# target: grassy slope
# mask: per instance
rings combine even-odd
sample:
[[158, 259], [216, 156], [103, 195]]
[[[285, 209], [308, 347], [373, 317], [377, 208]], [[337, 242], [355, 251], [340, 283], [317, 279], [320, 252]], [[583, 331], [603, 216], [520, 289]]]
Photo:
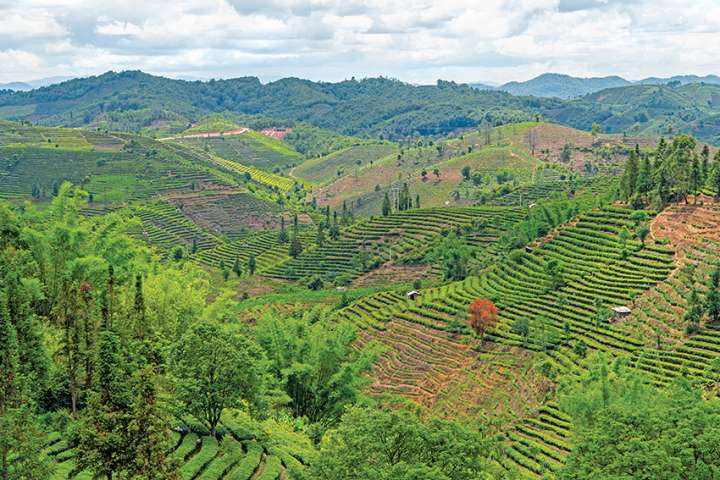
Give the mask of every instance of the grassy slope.
[[[442, 142], [443, 153], [439, 155], [437, 145], [404, 149], [402, 161], [397, 161], [396, 156], [390, 156], [361, 169], [313, 192], [321, 204], [328, 204], [335, 208], [344, 201], [355, 202], [357, 213], [370, 215], [379, 213], [383, 197], [390, 184], [396, 182], [407, 182], [414, 198], [419, 193], [422, 207], [442, 206], [447, 201], [454, 203], [450, 196], [462, 180], [461, 170], [468, 165], [473, 171], [480, 170], [487, 174], [508, 170], [527, 177], [539, 162], [530, 158], [523, 141], [526, 131], [537, 124], [531, 123], [522, 123], [495, 128], [491, 136], [491, 145], [484, 146], [484, 137], [476, 131]], [[440, 178], [433, 175], [434, 167], [440, 170]], [[421, 175], [423, 169], [427, 171], [427, 179], [423, 181]], [[467, 153], [469, 147], [473, 148], [472, 153]]]
[[307, 181], [311, 183], [321, 184], [329, 182], [338, 177], [349, 174], [356, 169], [360, 168], [396, 152], [398, 147], [390, 143], [355, 145], [319, 158], [308, 160], [291, 171], [293, 176]]
[[222, 117], [208, 116], [183, 132], [182, 135], [212, 132], [219, 132], [233, 130], [241, 128], [241, 126], [236, 123]]
[[302, 162], [303, 157], [282, 141], [267, 137], [257, 132], [251, 131], [242, 134], [222, 137], [177, 139], [178, 143], [195, 147], [230, 160], [271, 172], [278, 172], [288, 167]]
[[175, 191], [189, 191], [203, 183], [233, 185], [233, 181], [208, 164], [201, 164], [187, 160], [162, 144], [150, 139], [130, 135], [106, 133], [92, 130], [30, 127], [3, 121], [0, 125], [0, 158], [7, 161], [0, 162], [0, 195], [8, 197], [30, 197], [34, 183], [41, 188], [46, 196], [50, 196], [54, 184], [67, 180], [82, 186], [92, 194], [95, 202], [108, 203], [123, 202], [136, 199], [145, 199], [162, 192]]

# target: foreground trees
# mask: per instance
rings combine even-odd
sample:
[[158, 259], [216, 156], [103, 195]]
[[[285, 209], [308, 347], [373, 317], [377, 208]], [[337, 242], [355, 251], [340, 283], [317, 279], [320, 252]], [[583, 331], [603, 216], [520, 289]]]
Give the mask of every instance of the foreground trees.
[[709, 164], [710, 151], [706, 145], [698, 156], [698, 143], [693, 137], [684, 134], [676, 136], [669, 144], [662, 138], [653, 153], [642, 153], [638, 147], [631, 151], [625, 165], [621, 183], [622, 196], [636, 209], [648, 204], [659, 208], [672, 201], [688, 201], [688, 197], [698, 195], [708, 183], [720, 196], [720, 167], [716, 153], [714, 165]]
[[262, 354], [256, 346], [244, 336], [223, 329], [219, 326], [208, 322], [202, 322], [192, 327], [174, 347], [171, 360], [171, 370], [175, 379], [175, 394], [185, 412], [193, 416], [205, 425], [214, 436], [222, 413], [226, 408], [237, 407], [244, 402], [250, 405], [256, 405], [263, 393], [264, 383], [262, 367]]
[[16, 333], [5, 307], [6, 302], [4, 290], [0, 290], [0, 433], [0, 479], [7, 480], [14, 479], [41, 480], [49, 477], [52, 472], [52, 467], [44, 452], [44, 434], [37, 421], [34, 410], [35, 405], [25, 390], [24, 380], [19, 373], [19, 353]]
[[417, 414], [406, 410], [392, 411], [355, 407], [346, 413], [337, 429], [328, 433], [320, 447], [321, 453], [319, 460], [313, 469], [313, 477], [322, 480], [364, 480], [368, 479], [385, 480], [465, 480], [503, 478], [503, 472], [492, 466], [490, 460], [499, 453], [500, 444], [481, 426], [482, 430], [473, 430], [455, 422], [440, 420], [421, 421]]
[[259, 320], [256, 329], [256, 336], [269, 360], [270, 370], [289, 400], [289, 404], [294, 416], [307, 419], [310, 423], [319, 423], [322, 429], [337, 423], [345, 408], [355, 402], [368, 382], [362, 375], [369, 370], [380, 352], [373, 347], [359, 352], [354, 351], [352, 344], [356, 337], [356, 329], [346, 322], [337, 323], [327, 317], [327, 313], [317, 309], [306, 314], [301, 318], [281, 318], [271, 315]]
[[590, 360], [590, 369], [580, 380], [565, 386], [561, 391], [561, 404], [572, 415], [578, 441], [559, 477], [563, 479], [600, 478], [667, 480], [683, 478], [692, 479], [711, 479], [720, 477], [720, 403], [717, 399], [703, 400], [701, 391], [684, 378], [674, 380], [666, 391], [656, 389], [620, 360], [609, 365], [604, 357], [595, 357]]

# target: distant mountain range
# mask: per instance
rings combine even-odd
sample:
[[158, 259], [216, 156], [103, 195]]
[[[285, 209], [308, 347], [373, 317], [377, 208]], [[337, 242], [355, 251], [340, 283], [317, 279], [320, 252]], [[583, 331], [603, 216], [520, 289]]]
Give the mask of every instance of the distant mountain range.
[[74, 78], [70, 76], [52, 76], [54, 77], [49, 77], [31, 81], [27, 81], [4, 83], [0, 83], [0, 90], [27, 91], [59, 83]]
[[396, 80], [381, 77], [331, 83], [289, 78], [263, 84], [256, 76], [203, 82], [179, 80], [150, 75], [139, 71], [125, 71], [72, 80], [26, 92], [0, 91], [0, 119], [23, 120], [46, 125], [61, 125], [70, 127], [91, 126], [118, 131], [152, 131], [164, 135], [174, 133], [210, 113], [229, 113], [240, 123], [265, 121], [267, 126], [291, 126], [297, 121], [352, 136], [381, 136], [392, 139], [429, 135], [442, 135], [461, 129], [474, 127], [483, 122], [502, 123], [535, 119], [534, 106], [553, 107], [559, 100], [516, 97], [505, 92], [480, 90], [456, 82], [439, 81], [434, 85], [415, 86]]
[[440, 136], [488, 123], [494, 124], [543, 119], [586, 130], [597, 123], [604, 132], [663, 135], [685, 132], [720, 146], [720, 77], [679, 76], [666, 79], [650, 78], [634, 83], [618, 77], [581, 79], [549, 73], [527, 82], [515, 82], [496, 88], [472, 86], [445, 81], [432, 85], [414, 85], [382, 77], [330, 83], [288, 78], [263, 84], [256, 76], [203, 82], [176, 80], [135, 71], [124, 71], [67, 81], [29, 91], [0, 91], [0, 119], [27, 121], [44, 125], [87, 126], [118, 131], [142, 132], [166, 136], [183, 130], [208, 114], [222, 114], [243, 125], [263, 127], [286, 127], [301, 123], [346, 135], [392, 139], [411, 139], [420, 136]]
[[637, 81], [630, 81], [618, 76], [583, 78], [554, 73], [545, 73], [527, 81], [522, 82], [512, 81], [496, 87], [481, 83], [470, 84], [472, 86], [481, 90], [494, 89], [504, 91], [516, 95], [525, 95], [541, 97], [568, 99], [576, 98], [610, 88], [634, 85], [659, 85], [677, 82], [682, 85], [695, 83], [720, 84], [720, 76], [710, 75], [702, 77], [694, 75], [684, 75], [665, 78], [651, 77]]

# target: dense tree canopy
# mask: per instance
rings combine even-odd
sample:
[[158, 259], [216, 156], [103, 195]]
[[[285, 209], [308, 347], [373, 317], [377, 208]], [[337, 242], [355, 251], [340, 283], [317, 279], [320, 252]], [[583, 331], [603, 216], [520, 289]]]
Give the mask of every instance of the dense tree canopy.
[[593, 357], [589, 371], [579, 380], [568, 385], [561, 395], [563, 403], [572, 415], [577, 430], [578, 442], [560, 476], [564, 479], [590, 478], [645, 479], [704, 479], [717, 478], [720, 474], [720, 446], [717, 441], [720, 434], [720, 403], [717, 399], [706, 401], [698, 388], [685, 379], [678, 379], [664, 392], [650, 385], [621, 359], [609, 365], [603, 357]]
[[346, 413], [337, 429], [328, 433], [321, 446], [320, 458], [314, 469], [315, 478], [330, 480], [341, 478], [352, 480], [358, 479], [409, 480], [418, 479], [453, 480], [502, 478], [501, 470], [489, 462], [498, 452], [499, 445], [485, 432], [474, 431], [458, 423], [440, 420], [421, 421], [417, 414], [407, 410], [387, 411], [356, 407]]

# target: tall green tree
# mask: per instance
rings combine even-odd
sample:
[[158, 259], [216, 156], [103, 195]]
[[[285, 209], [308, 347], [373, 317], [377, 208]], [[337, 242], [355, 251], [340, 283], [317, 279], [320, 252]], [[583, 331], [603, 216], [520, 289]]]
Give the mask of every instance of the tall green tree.
[[370, 369], [377, 356], [377, 350], [371, 348], [358, 352], [352, 347], [357, 333], [350, 323], [333, 321], [322, 312], [312, 311], [301, 317], [279, 318], [270, 314], [257, 322], [256, 337], [270, 362], [271, 370], [290, 399], [290, 406], [295, 416], [307, 418], [310, 422], [328, 425], [337, 422], [345, 407], [354, 403], [367, 383], [362, 374]]
[[320, 223], [318, 226], [316, 239], [316, 243], [318, 247], [322, 247], [324, 245], [325, 241], [325, 235], [323, 226]]
[[302, 252], [303, 248], [301, 243], [296, 232], [294, 232], [291, 237], [291, 238], [288, 250], [288, 255], [294, 258], [298, 257]]
[[234, 261], [233, 268], [233, 272], [237, 275], [235, 276], [240, 277], [242, 273], [242, 270], [238, 256], [236, 256]]
[[134, 307], [133, 306], [134, 326], [134, 333], [135, 337], [142, 340], [146, 337], [147, 331], [147, 327], [145, 303], [143, 291], [143, 282], [142, 275], [137, 274], [135, 278]]
[[660, 201], [662, 208], [670, 201], [671, 196], [670, 187], [665, 171], [660, 170], [658, 177], [657, 186], [656, 186], [658, 198]]
[[247, 264], [248, 270], [250, 273], [250, 275], [254, 275], [254, 274], [256, 270], [256, 259], [254, 255], [250, 255], [248, 258]]
[[16, 332], [11, 322], [7, 307], [6, 292], [0, 289], [0, 433], [0, 479], [5, 480], [17, 479], [32, 480], [42, 480], [51, 476], [52, 467], [45, 453], [45, 436], [38, 424], [32, 399], [28, 398], [19, 371], [19, 356]]
[[389, 197], [387, 192], [385, 192], [384, 195], [382, 206], [382, 214], [383, 216], [387, 216], [390, 214], [391, 208]]
[[0, 291], [0, 417], [4, 414], [11, 405], [17, 393], [18, 358], [19, 356], [16, 331], [11, 322], [7, 307], [7, 297], [4, 289]]
[[693, 154], [693, 158], [691, 166], [690, 183], [690, 191], [694, 196], [694, 203], [698, 202], [697, 201], [697, 195], [701, 189], [702, 183], [702, 174], [697, 156]]
[[709, 173], [709, 163], [710, 151], [708, 145], [704, 145], [701, 154], [701, 174], [702, 184], [704, 185], [708, 177]]
[[281, 243], [287, 243], [289, 239], [285, 226], [285, 221], [284, 216], [281, 216], [280, 219], [281, 222], [280, 227], [280, 231], [278, 235], [278, 241]]
[[127, 442], [126, 433], [128, 429], [133, 396], [132, 392], [131, 373], [127, 354], [118, 335], [111, 330], [104, 330], [99, 337], [96, 374], [93, 391], [90, 395], [77, 431], [77, 464], [80, 469], [86, 469], [101, 477], [111, 480], [117, 474], [124, 471], [133, 460], [133, 453]]
[[714, 189], [716, 198], [720, 198], [720, 160], [718, 159], [718, 155], [716, 155], [716, 160], [713, 167], [712, 172], [712, 188]]
[[184, 412], [191, 415], [204, 424], [214, 436], [223, 411], [228, 408], [239, 407], [245, 404], [255, 404], [263, 394], [264, 384], [263, 358], [262, 351], [247, 338], [231, 331], [224, 331], [217, 325], [207, 322], [200, 322], [192, 327], [174, 346], [171, 358], [171, 371], [175, 379], [176, 397], [181, 404]]
[[644, 156], [640, 163], [640, 167], [638, 175], [637, 190], [639, 194], [646, 198], [651, 191], [653, 186], [653, 178], [652, 166], [650, 160], [648, 156]]
[[639, 172], [638, 157], [635, 150], [631, 150], [629, 157], [626, 163], [622, 181], [623, 191], [625, 198], [628, 199], [634, 195], [638, 189], [638, 182]]
[[132, 450], [131, 462], [127, 467], [127, 479], [180, 480], [178, 459], [167, 455], [172, 449], [169, 427], [170, 421], [164, 410], [159, 398], [156, 377], [153, 367], [146, 367], [137, 372], [136, 393], [130, 409], [126, 443], [126, 447]]
[[51, 362], [43, 339], [41, 327], [37, 316], [33, 313], [31, 305], [33, 297], [22, 284], [17, 271], [11, 269], [5, 277], [5, 293], [7, 313], [17, 335], [19, 367], [18, 373], [26, 378], [26, 387], [31, 391], [31, 395], [37, 400], [40, 394], [47, 386]]

